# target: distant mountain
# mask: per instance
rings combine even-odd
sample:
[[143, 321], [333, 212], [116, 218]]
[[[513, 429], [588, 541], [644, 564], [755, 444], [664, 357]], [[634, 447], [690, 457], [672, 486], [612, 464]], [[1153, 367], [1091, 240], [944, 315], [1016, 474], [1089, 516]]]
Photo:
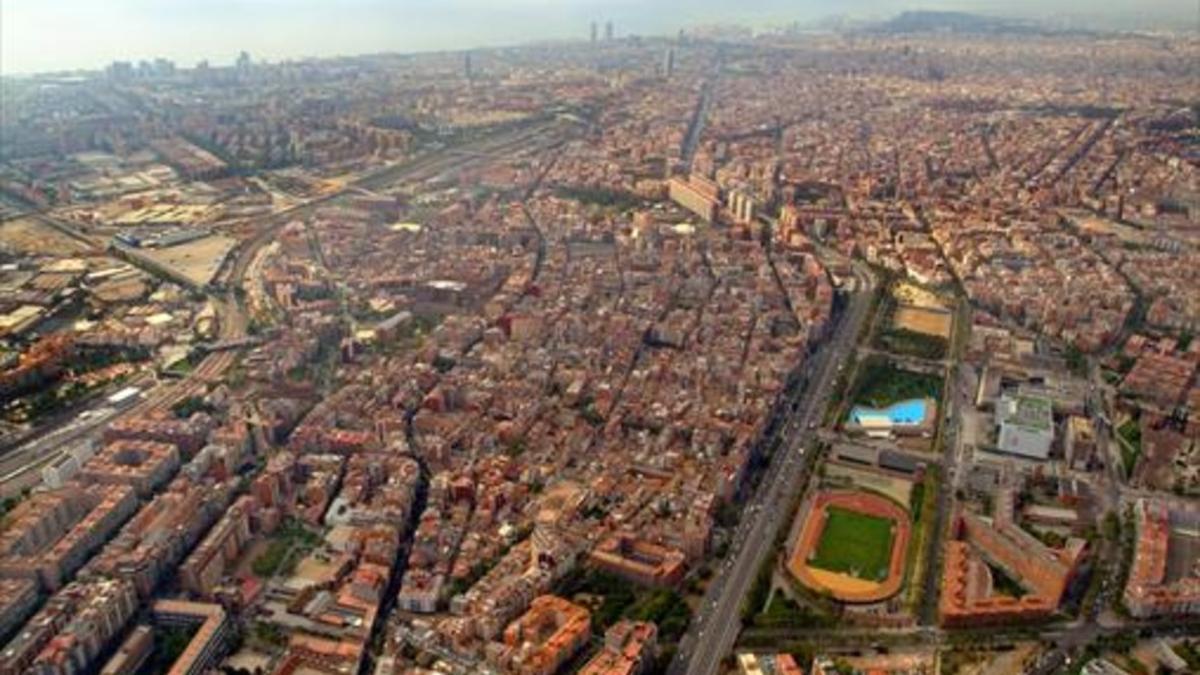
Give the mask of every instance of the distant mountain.
[[[1027, 20], [980, 15], [955, 11], [906, 11], [876, 27], [876, 31], [894, 34], [945, 32], [968, 34], [1018, 34], [1035, 35], [1060, 34], [1068, 31], [1058, 30]], [[1073, 30], [1069, 32], [1077, 33], [1081, 31]]]
[[825, 31], [842, 32], [861, 29], [872, 25], [876, 22], [864, 18], [854, 17], [844, 14], [832, 14], [804, 23], [795, 24], [795, 29], [801, 31]]

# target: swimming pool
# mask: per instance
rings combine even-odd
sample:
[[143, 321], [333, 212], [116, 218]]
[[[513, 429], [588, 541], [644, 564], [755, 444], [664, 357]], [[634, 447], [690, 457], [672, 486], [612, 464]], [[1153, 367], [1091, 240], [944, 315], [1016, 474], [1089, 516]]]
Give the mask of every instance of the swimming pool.
[[926, 420], [928, 409], [927, 399], [911, 399], [898, 402], [882, 409], [873, 408], [865, 406], [854, 406], [850, 413], [850, 419], [851, 423], [862, 426], [874, 426], [884, 422], [893, 426], [919, 426]]

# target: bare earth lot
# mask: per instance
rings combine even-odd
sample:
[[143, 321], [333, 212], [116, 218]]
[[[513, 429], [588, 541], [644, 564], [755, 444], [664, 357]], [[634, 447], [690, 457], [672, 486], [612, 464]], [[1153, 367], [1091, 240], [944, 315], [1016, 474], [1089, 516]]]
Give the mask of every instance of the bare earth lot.
[[0, 247], [8, 248], [17, 253], [68, 256], [83, 252], [83, 245], [58, 231], [31, 218], [20, 218], [0, 224]]
[[231, 238], [218, 235], [214, 235], [175, 246], [158, 249], [146, 249], [142, 251], [149, 258], [175, 269], [199, 285], [204, 285], [210, 282], [220, 267], [226, 255], [237, 242]]
[[895, 328], [906, 330], [946, 339], [950, 338], [952, 315], [946, 311], [921, 308], [912, 306], [901, 306], [896, 310], [893, 322]]

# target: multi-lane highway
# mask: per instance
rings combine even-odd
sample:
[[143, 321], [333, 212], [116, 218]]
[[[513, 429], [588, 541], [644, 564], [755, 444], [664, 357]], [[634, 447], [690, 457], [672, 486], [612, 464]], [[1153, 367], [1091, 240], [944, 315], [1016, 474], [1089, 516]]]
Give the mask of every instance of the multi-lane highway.
[[729, 554], [721, 566], [668, 672], [672, 675], [716, 675], [723, 659], [733, 648], [741, 627], [740, 614], [742, 603], [762, 564], [772, 552], [779, 529], [790, 521], [792, 497], [803, 488], [814, 453], [804, 451], [816, 437], [815, 430], [825, 411], [840, 366], [854, 349], [860, 328], [868, 313], [875, 280], [865, 266], [855, 265], [856, 289], [827, 342], [808, 363], [802, 372], [801, 385], [792, 389], [785, 407], [790, 413], [778, 432], [780, 443], [771, 457], [763, 483], [745, 506], [742, 520], [733, 538]]
[[704, 82], [695, 108], [681, 146], [681, 159], [686, 168], [690, 170], [703, 131], [705, 126], [718, 80], [724, 68], [724, 52], [719, 52], [709, 75]]

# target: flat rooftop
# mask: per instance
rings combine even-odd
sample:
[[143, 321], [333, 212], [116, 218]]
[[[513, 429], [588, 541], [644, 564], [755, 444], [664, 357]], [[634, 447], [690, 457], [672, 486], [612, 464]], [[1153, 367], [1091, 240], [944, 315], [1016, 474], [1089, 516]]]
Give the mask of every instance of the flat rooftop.
[[1019, 426], [1038, 431], [1045, 432], [1051, 431], [1053, 423], [1051, 401], [1046, 397], [1024, 394], [1020, 394], [1015, 396], [1002, 398], [998, 411], [1003, 423]]

